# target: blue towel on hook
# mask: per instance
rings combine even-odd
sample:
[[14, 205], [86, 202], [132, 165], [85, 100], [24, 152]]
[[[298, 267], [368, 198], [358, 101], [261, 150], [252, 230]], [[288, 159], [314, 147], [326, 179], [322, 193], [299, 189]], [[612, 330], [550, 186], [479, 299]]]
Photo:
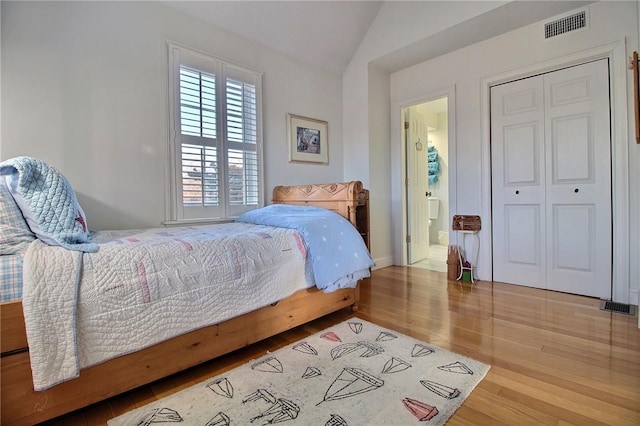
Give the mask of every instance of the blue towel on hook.
[[427, 166], [428, 182], [430, 186], [438, 182], [438, 176], [440, 173], [440, 167], [439, 156], [437, 150], [431, 143], [428, 147], [428, 152], [427, 156], [428, 158]]
[[428, 173], [430, 176], [433, 175], [438, 175], [440, 170], [439, 167], [439, 163], [437, 162], [429, 162], [428, 165]]

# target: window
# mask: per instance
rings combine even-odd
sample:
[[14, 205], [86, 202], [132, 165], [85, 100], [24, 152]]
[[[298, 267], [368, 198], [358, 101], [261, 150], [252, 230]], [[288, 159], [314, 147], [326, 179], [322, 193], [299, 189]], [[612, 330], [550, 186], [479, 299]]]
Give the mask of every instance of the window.
[[178, 222], [231, 219], [246, 211], [263, 206], [261, 111], [261, 74], [219, 60], [170, 43], [169, 48], [170, 74], [170, 95], [171, 125], [170, 134], [171, 160], [171, 221]]

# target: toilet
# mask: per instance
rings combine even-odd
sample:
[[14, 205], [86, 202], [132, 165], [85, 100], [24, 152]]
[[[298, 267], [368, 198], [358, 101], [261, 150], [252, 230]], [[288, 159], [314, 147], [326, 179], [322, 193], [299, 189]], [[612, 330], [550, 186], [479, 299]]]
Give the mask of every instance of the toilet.
[[439, 213], [439, 199], [436, 197], [428, 197], [428, 225], [431, 226], [432, 222], [432, 220], [438, 219]]
[[[429, 216], [428, 224], [430, 228], [433, 220], [438, 219], [439, 215], [439, 208], [440, 202], [437, 197], [428, 197], [428, 218]], [[449, 232], [440, 230], [438, 233], [438, 243], [444, 246], [448, 246], [449, 242]]]
[[438, 234], [438, 241], [440, 245], [447, 246], [449, 243], [449, 233], [446, 231], [439, 231]]

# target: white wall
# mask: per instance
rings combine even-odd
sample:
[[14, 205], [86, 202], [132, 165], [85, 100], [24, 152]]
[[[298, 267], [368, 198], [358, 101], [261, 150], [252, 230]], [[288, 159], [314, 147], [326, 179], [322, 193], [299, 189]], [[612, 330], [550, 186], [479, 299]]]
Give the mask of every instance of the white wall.
[[[370, 190], [371, 218], [371, 251], [377, 268], [402, 263], [394, 249], [394, 241], [407, 234], [392, 221], [391, 211], [404, 203], [401, 194], [392, 184], [390, 159], [391, 155], [389, 114], [385, 112], [389, 105], [388, 72], [373, 62], [406, 46], [412, 45], [451, 26], [500, 6], [508, 2], [476, 1], [385, 2], [343, 76], [343, 127], [345, 180], [361, 179]], [[362, 107], [368, 105], [369, 111]]]
[[[622, 249], [614, 262], [614, 273], [618, 275], [614, 294], [618, 300], [636, 302], [639, 282], [638, 251], [640, 213], [638, 209], [640, 192], [640, 146], [635, 143], [633, 131], [633, 116], [630, 73], [626, 72], [626, 59], [638, 46], [638, 18], [636, 2], [614, 2], [606, 1], [589, 5], [590, 28], [545, 41], [542, 36], [543, 22], [536, 23], [450, 53], [397, 72], [391, 75], [390, 103], [395, 105], [420, 94], [456, 85], [456, 137], [454, 143], [457, 161], [456, 192], [457, 211], [450, 214], [480, 214], [484, 220], [481, 235], [482, 254], [479, 273], [482, 279], [490, 278], [490, 227], [486, 226], [490, 216], [488, 190], [488, 146], [485, 83], [493, 78], [551, 66], [612, 44], [622, 44], [622, 53], [615, 56], [613, 81], [614, 111], [616, 116], [614, 142], [614, 179], [618, 183], [615, 198], [616, 207], [615, 240]], [[393, 182], [401, 181], [400, 137], [392, 132], [391, 142]], [[401, 221], [401, 205], [394, 208], [394, 221]], [[393, 129], [394, 112], [393, 108], [390, 115]], [[621, 186], [625, 173], [629, 180]]]
[[[90, 229], [106, 229], [157, 226], [165, 219], [168, 110], [166, 41], [170, 40], [264, 73], [263, 82], [263, 120], [265, 163], [265, 199], [269, 202], [273, 185], [340, 181], [344, 179], [342, 140], [341, 78], [311, 68], [274, 51], [155, 2], [13, 2], [1, 1], [2, 92], [1, 97], [2, 119], [0, 160], [22, 155], [36, 156], [56, 166], [71, 182], [87, 215]], [[329, 165], [289, 164], [285, 121], [287, 112], [329, 121]]]
[[[377, 260], [405, 265], [404, 191], [402, 147], [399, 143], [400, 123], [399, 108], [425, 99], [434, 93], [448, 92], [453, 95], [455, 107], [451, 109], [453, 126], [449, 127], [449, 138], [454, 141], [449, 154], [452, 175], [450, 204], [455, 207], [448, 214], [483, 214], [483, 220], [488, 220], [487, 176], [488, 144], [483, 88], [488, 78], [545, 61], [560, 61], [589, 49], [609, 43], [622, 43], [624, 48], [615, 51], [616, 68], [614, 108], [617, 114], [615, 147], [616, 221], [614, 233], [619, 249], [614, 262], [615, 279], [614, 298], [634, 301], [640, 280], [640, 245], [640, 149], [631, 139], [632, 100], [630, 96], [631, 75], [621, 70], [626, 57], [638, 48], [640, 35], [638, 1], [606, 1], [596, 3], [568, 1], [540, 2], [385, 2], [343, 76], [343, 129], [345, 164], [345, 177], [364, 180], [371, 190], [372, 255]], [[591, 11], [591, 29], [546, 42], [540, 41], [539, 26], [545, 21], [588, 4]], [[483, 252], [480, 268], [481, 278], [490, 278], [490, 253]], [[372, 132], [372, 121], [379, 131], [387, 120], [390, 133]], [[386, 101], [391, 107], [386, 118], [378, 103]], [[490, 247], [486, 228], [482, 234], [484, 251]], [[380, 181], [390, 182], [390, 194], [376, 183]], [[385, 73], [391, 74], [391, 88], [384, 87]], [[368, 105], [369, 113], [362, 111], [362, 105]], [[391, 245], [385, 242], [391, 234]]]

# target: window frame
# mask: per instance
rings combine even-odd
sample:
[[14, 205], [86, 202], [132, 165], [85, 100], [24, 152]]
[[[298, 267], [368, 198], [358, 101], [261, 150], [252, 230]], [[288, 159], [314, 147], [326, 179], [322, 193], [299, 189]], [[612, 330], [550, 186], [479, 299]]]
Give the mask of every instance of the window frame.
[[[212, 56], [173, 42], [167, 42], [168, 84], [169, 99], [168, 160], [168, 185], [169, 189], [165, 225], [175, 225], [218, 222], [230, 222], [244, 212], [264, 206], [264, 186], [263, 163], [264, 159], [262, 121], [262, 73]], [[185, 206], [183, 202], [182, 147], [186, 140], [196, 141], [200, 138], [181, 134], [180, 107], [180, 71], [181, 67], [215, 75], [216, 123], [216, 138], [199, 146], [215, 146], [219, 166], [217, 167], [218, 179], [218, 206], [213, 207], [199, 206]], [[227, 124], [228, 117], [227, 108], [227, 79], [249, 83], [255, 87], [256, 116], [255, 121], [255, 144], [257, 175], [257, 204], [238, 204], [230, 202], [229, 161], [228, 151], [239, 142], [229, 142]], [[243, 149], [242, 152], [252, 151]]]

